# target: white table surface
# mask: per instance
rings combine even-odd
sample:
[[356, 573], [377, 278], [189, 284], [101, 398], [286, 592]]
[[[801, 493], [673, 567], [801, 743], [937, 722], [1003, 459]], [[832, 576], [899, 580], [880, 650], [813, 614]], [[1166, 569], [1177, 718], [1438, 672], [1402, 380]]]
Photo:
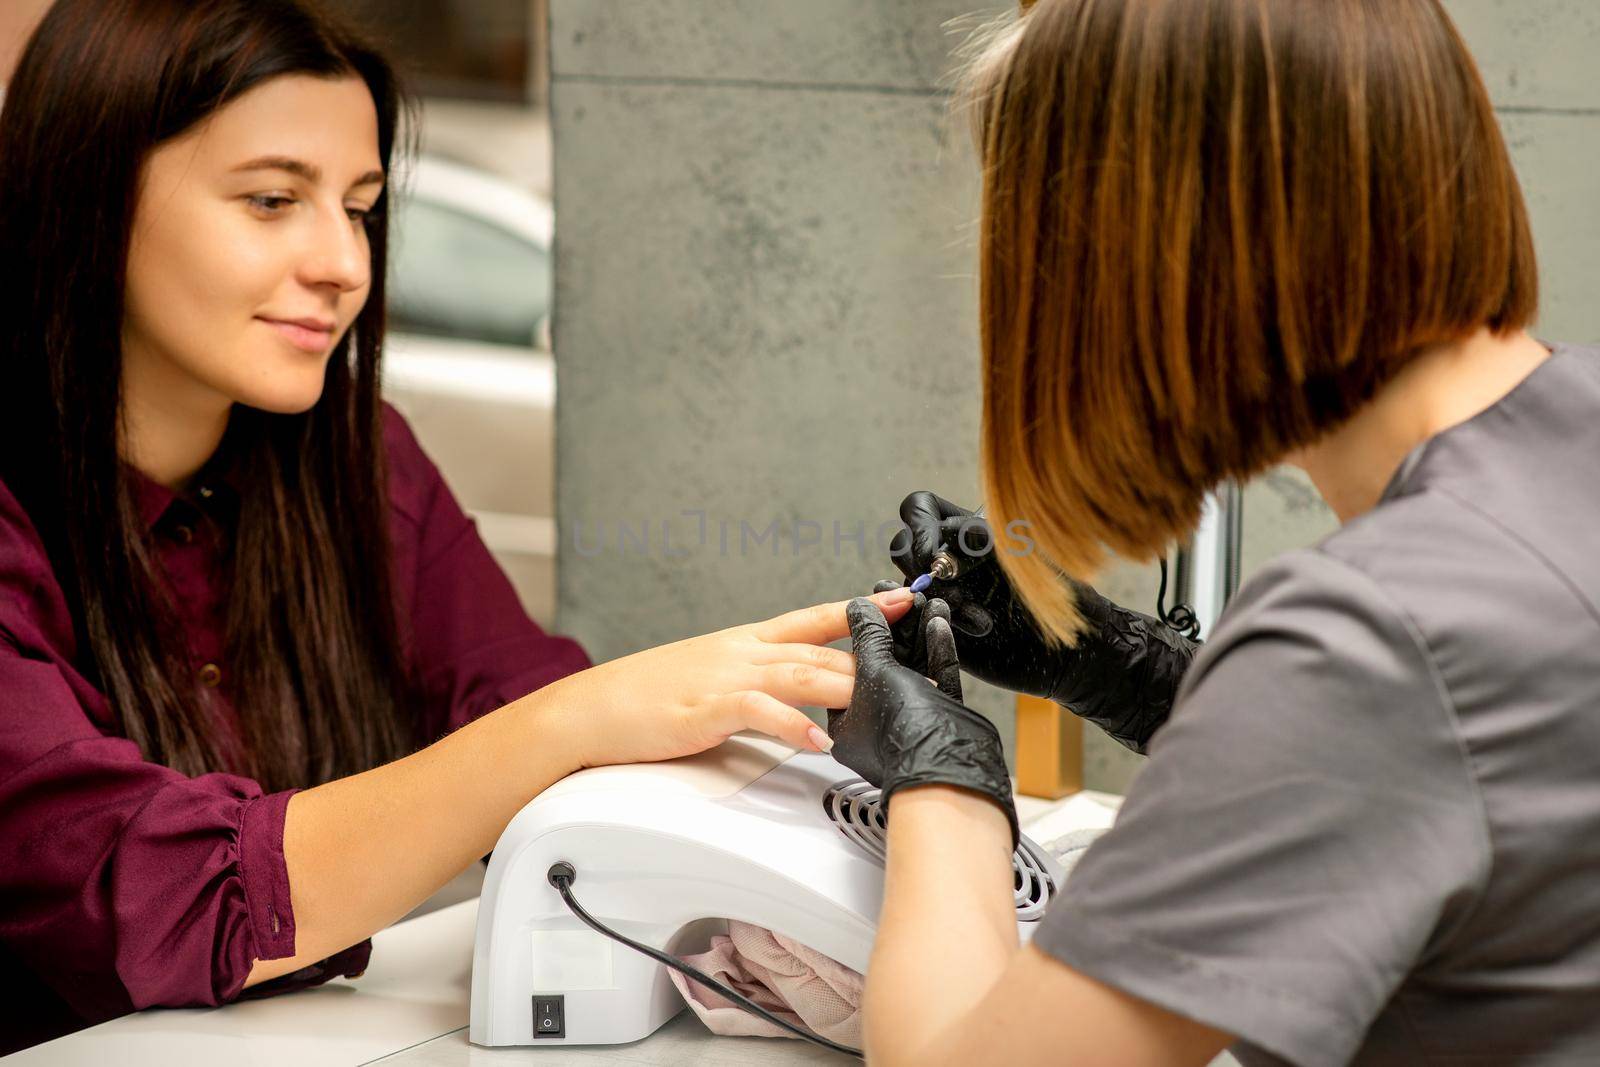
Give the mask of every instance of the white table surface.
[[[370, 967], [360, 979], [340, 979], [297, 993], [204, 1009], [152, 1009], [113, 1020], [3, 1058], [6, 1067], [100, 1067], [108, 1063], [139, 1067], [219, 1063], [234, 1067], [352, 1067], [365, 1064], [450, 1067], [514, 1064], [715, 1065], [850, 1063], [853, 1059], [795, 1039], [721, 1037], [711, 1034], [687, 1009], [645, 1039], [627, 1045], [484, 1048], [471, 1045], [467, 1038], [474, 935], [478, 900], [472, 899], [399, 923], [375, 935]], [[1019, 814], [1027, 828], [1040, 827], [1040, 841], [1053, 838], [1078, 823], [1093, 825], [1106, 808], [1121, 798], [1086, 791], [1055, 804], [1019, 796]]]

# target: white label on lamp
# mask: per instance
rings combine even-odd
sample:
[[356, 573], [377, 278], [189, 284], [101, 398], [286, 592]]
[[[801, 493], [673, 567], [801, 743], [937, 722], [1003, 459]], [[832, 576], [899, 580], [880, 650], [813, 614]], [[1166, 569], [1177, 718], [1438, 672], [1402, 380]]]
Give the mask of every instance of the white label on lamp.
[[564, 930], [546, 931], [536, 930], [531, 933], [532, 960], [531, 981], [533, 989], [550, 991], [603, 990], [613, 989], [612, 942], [600, 935], [588, 930]]

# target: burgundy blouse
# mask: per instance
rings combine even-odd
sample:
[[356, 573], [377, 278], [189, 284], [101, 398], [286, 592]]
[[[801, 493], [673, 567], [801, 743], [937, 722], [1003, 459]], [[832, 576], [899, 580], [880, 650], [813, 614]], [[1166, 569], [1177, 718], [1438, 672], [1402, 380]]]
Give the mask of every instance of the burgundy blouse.
[[[84, 679], [69, 612], [39, 536], [13, 496], [0, 483], [0, 987], [10, 991], [0, 1015], [0, 1055], [147, 1006], [211, 1006], [310, 986], [364, 969], [372, 947], [369, 940], [292, 974], [242, 990], [253, 961], [293, 956], [296, 926], [283, 850], [284, 811], [293, 790], [267, 794], [250, 778], [219, 772], [191, 778], [144, 758], [122, 735], [104, 696]], [[385, 425], [397, 599], [412, 636], [413, 665], [423, 691], [416, 734], [433, 740], [487, 712], [590, 664], [582, 648], [570, 639], [548, 635], [526, 615], [508, 581], [400, 415], [390, 407]], [[139, 503], [184, 615], [197, 685], [210, 690], [222, 726], [234, 722], [222, 624], [225, 594], [218, 567], [232, 492], [225, 479], [200, 484], [185, 498], [141, 477]]]

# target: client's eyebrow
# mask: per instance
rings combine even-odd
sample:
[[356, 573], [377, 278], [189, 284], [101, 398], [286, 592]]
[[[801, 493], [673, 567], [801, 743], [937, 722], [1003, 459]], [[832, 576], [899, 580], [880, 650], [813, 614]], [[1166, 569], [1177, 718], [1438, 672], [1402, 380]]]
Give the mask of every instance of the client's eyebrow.
[[[231, 172], [242, 172], [255, 170], [281, 170], [298, 176], [314, 184], [319, 183], [322, 177], [321, 169], [313, 164], [290, 157], [280, 156], [265, 156], [250, 160], [233, 168]], [[382, 184], [385, 180], [383, 171], [373, 170], [362, 175], [352, 184], [352, 188], [372, 184]]]

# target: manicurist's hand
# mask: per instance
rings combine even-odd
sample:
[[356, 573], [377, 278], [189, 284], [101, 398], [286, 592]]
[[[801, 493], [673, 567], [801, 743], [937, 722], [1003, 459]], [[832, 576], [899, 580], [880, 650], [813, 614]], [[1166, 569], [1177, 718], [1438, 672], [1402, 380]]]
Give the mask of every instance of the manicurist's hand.
[[1011, 824], [1013, 848], [1020, 833], [1001, 741], [993, 724], [961, 703], [960, 672], [947, 604], [938, 599], [929, 600], [921, 614], [922, 642], [927, 654], [927, 677], [895, 660], [888, 619], [870, 599], [859, 598], [849, 603], [848, 614], [856, 663], [855, 692], [846, 710], [828, 712], [835, 758], [881, 789], [893, 819], [893, 793], [906, 787], [945, 784], [974, 792], [999, 806]]
[[[928, 491], [919, 491], [906, 496], [899, 509], [904, 526], [891, 543], [891, 557], [908, 582], [929, 572], [942, 545], [963, 563], [961, 573], [952, 580], [935, 580], [926, 595], [942, 599], [949, 605], [953, 632], [964, 669], [979, 678], [1010, 690], [1050, 699], [1072, 651], [1049, 646], [995, 558], [996, 542], [989, 524], [981, 517]], [[921, 650], [916, 639], [916, 620], [908, 619], [895, 628], [899, 652], [914, 666], [921, 666]], [[876, 588], [894, 588], [887, 581]]]
[[[849, 634], [845, 601], [820, 605], [639, 652], [569, 676], [529, 696], [545, 705], [549, 729], [558, 730], [579, 767], [663, 760], [701, 752], [744, 730], [759, 731], [802, 750], [821, 751], [832, 743], [798, 708], [843, 706], [849, 702], [856, 678], [852, 654], [825, 645]], [[875, 609], [896, 620], [909, 608], [911, 594], [897, 590], [874, 596]]]
[[[932, 493], [923, 491], [906, 496], [899, 511], [905, 526], [891, 544], [891, 556], [908, 581], [929, 572], [941, 544], [964, 565], [954, 580], [935, 580], [925, 594], [948, 602], [953, 633], [964, 670], [994, 685], [1057, 702], [1100, 727], [1125, 747], [1143, 753], [1151, 736], [1166, 721], [1182, 677], [1199, 646], [1159, 619], [1117, 605], [1089, 585], [1063, 575], [1085, 624], [1075, 648], [1060, 647], [1045, 640], [1036, 621], [1016, 593], [995, 556], [995, 538], [986, 520]], [[920, 669], [925, 660], [919, 622], [922, 594], [912, 609], [892, 629], [897, 653], [902, 661]], [[898, 587], [890, 580], [877, 584], [877, 591]]]

